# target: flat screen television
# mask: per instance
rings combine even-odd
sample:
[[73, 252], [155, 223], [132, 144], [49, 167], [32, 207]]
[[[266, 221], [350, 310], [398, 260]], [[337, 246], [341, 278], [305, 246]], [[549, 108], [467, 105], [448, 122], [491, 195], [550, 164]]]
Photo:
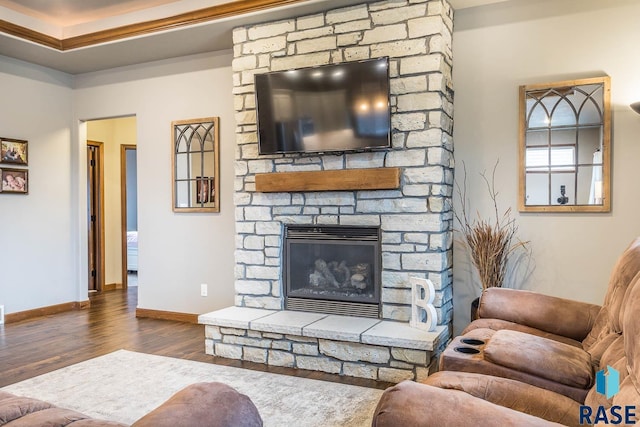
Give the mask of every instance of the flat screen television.
[[389, 64], [387, 57], [378, 59], [259, 74], [255, 75], [255, 85], [260, 154], [337, 152], [360, 151], [390, 147]]

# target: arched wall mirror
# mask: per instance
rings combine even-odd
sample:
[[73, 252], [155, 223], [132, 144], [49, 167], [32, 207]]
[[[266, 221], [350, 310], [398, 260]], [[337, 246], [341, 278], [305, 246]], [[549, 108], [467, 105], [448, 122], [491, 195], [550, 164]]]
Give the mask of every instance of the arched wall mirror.
[[610, 77], [600, 77], [543, 84], [520, 86], [520, 161], [519, 210], [525, 212], [609, 212], [611, 204], [610, 186], [611, 121], [610, 112]]
[[173, 210], [177, 212], [219, 212], [220, 208], [219, 199], [219, 146], [218, 117], [177, 121], [172, 122], [172, 144]]

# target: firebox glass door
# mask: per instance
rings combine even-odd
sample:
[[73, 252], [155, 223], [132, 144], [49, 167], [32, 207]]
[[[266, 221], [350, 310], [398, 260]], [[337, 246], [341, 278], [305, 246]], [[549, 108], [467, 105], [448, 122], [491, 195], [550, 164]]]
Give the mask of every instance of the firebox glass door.
[[298, 239], [287, 243], [286, 270], [287, 276], [286, 290], [289, 297], [308, 298], [356, 302], [377, 303], [379, 299], [377, 283], [378, 260], [377, 255], [377, 242], [349, 242]]

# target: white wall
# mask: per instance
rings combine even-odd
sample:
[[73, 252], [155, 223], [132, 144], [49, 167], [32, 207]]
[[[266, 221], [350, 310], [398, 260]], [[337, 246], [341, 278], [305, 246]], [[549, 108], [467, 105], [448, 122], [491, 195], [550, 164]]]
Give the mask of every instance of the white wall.
[[[79, 122], [92, 119], [133, 115], [137, 118], [139, 258], [139, 308], [190, 313], [203, 313], [233, 304], [234, 259], [233, 254], [235, 228], [233, 198], [234, 181], [235, 125], [232, 92], [231, 52], [220, 52], [151, 63], [77, 76], [75, 81], [74, 102], [74, 116]], [[221, 210], [219, 214], [199, 213], [173, 213], [171, 206], [171, 121], [201, 117], [220, 116]], [[200, 297], [200, 283], [209, 284], [209, 297]], [[73, 144], [81, 144], [85, 131], [81, 125]], [[81, 175], [75, 190], [80, 200], [84, 190]], [[87, 238], [82, 230], [77, 230], [76, 237], [79, 245]], [[82, 164], [82, 156], [76, 156], [75, 162]]]
[[47, 306], [87, 299], [86, 288], [83, 296], [78, 294], [71, 261], [74, 250], [69, 237], [72, 230], [70, 210], [71, 203], [70, 168], [70, 113], [72, 103], [71, 76], [8, 58], [0, 56], [0, 91], [2, 98], [0, 105], [0, 136], [28, 140], [29, 195], [0, 194], [0, 304], [5, 304], [6, 314]]
[[87, 139], [103, 143], [104, 189], [105, 275], [105, 284], [123, 285], [122, 272], [122, 246], [121, 185], [121, 145], [136, 145], [136, 117], [124, 117], [119, 119], [96, 120], [87, 122]]
[[[512, 208], [520, 228], [519, 237], [531, 241], [532, 255], [529, 276], [516, 286], [553, 295], [601, 304], [609, 276], [617, 257], [634, 237], [640, 235], [640, 199], [637, 188], [640, 179], [638, 135], [640, 131], [640, 117], [628, 108], [629, 103], [640, 99], [640, 57], [638, 45], [640, 30], [637, 19], [640, 14], [640, 2], [628, 0], [609, 2], [590, 0], [541, 0], [536, 2], [513, 0], [509, 2], [457, 11], [454, 20], [453, 54], [454, 60], [453, 74], [455, 93], [454, 134], [456, 161], [456, 178], [462, 178], [461, 167], [464, 160], [471, 180], [468, 185], [472, 209], [489, 215], [491, 204], [477, 174], [484, 170], [491, 171], [496, 160], [500, 159], [497, 175], [500, 208]], [[521, 214], [517, 212], [518, 89], [519, 85], [595, 76], [607, 74], [612, 78], [613, 142], [612, 212], [608, 214]], [[454, 248], [454, 332], [458, 332], [469, 322], [469, 301], [479, 294], [464, 248], [457, 242]]]

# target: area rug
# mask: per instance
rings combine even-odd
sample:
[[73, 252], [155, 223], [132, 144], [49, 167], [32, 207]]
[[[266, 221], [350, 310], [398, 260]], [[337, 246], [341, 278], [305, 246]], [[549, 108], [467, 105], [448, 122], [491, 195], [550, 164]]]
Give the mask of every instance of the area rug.
[[227, 384], [250, 397], [258, 409], [266, 426], [280, 427], [287, 426], [341, 426], [350, 427], [369, 426], [377, 402], [382, 394], [382, 390], [289, 376], [127, 351], [121, 350], [8, 386], [1, 389], [12, 393], [44, 400], [59, 406], [75, 410], [90, 416], [130, 424], [161, 404], [173, 394], [191, 383], [206, 381], [219, 381]]

